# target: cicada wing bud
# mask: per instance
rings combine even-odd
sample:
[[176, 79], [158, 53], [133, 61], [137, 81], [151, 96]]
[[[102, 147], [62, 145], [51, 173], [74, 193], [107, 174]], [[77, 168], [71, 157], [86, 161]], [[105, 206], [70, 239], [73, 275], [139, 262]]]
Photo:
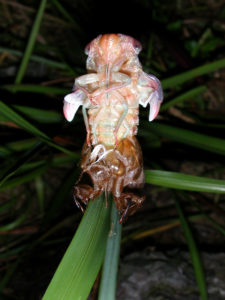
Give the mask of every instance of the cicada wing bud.
[[153, 75], [147, 74], [143, 71], [139, 78], [138, 82], [139, 100], [139, 104], [143, 106], [144, 107], [146, 107], [149, 102], [150, 106], [149, 121], [153, 121], [156, 117], [158, 114], [161, 104], [163, 100], [163, 93], [161, 84], [159, 80]]
[[71, 122], [73, 119], [79, 107], [79, 106], [83, 105], [85, 97], [85, 94], [80, 90], [76, 90], [76, 91], [65, 96], [64, 100], [64, 104], [63, 109], [64, 115], [67, 121]]
[[149, 120], [150, 122], [154, 120], [156, 117], [158, 115], [161, 104], [162, 101], [159, 101], [159, 96], [157, 91], [155, 91], [151, 94], [149, 103], [150, 103]]

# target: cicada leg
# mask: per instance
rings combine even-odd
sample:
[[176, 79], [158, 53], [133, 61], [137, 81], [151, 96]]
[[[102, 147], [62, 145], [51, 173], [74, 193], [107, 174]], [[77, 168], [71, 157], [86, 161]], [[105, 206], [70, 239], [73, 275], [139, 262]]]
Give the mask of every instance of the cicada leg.
[[88, 98], [90, 102], [94, 105], [96, 104], [94, 100], [92, 99], [96, 98], [92, 96], [93, 93], [89, 91], [88, 85], [98, 82], [99, 82], [99, 74], [91, 73], [90, 74], [79, 76], [81, 77], [76, 78], [75, 82], [75, 86], [84, 92]]
[[91, 197], [93, 193], [93, 188], [90, 186], [86, 184], [79, 184], [74, 187], [74, 191], [73, 195], [74, 201], [77, 207], [84, 213], [85, 209], [88, 204], [89, 200]]
[[118, 143], [118, 139], [117, 134], [121, 125], [125, 118], [127, 114], [128, 110], [128, 105], [126, 101], [124, 99], [122, 104], [124, 109], [124, 110], [118, 121], [118, 122], [114, 130], [115, 145], [115, 149], [117, 147]]
[[85, 105], [83, 105], [82, 108], [82, 112], [83, 116], [86, 129], [87, 133], [87, 137], [86, 140], [89, 147], [90, 145], [90, 129], [89, 125], [88, 118]]
[[108, 93], [114, 90], [117, 90], [125, 87], [130, 84], [132, 80], [131, 79], [128, 75], [118, 72], [113, 72], [112, 75], [112, 80], [114, 80], [118, 82], [118, 83], [112, 85], [105, 90], [105, 93]]

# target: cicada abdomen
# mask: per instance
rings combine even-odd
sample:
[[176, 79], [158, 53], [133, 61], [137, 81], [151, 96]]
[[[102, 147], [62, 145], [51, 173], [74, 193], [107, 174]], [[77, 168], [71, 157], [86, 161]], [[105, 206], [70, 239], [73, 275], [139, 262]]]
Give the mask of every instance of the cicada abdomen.
[[118, 209], [122, 213], [121, 221], [127, 216], [134, 213], [145, 199], [128, 190], [142, 187], [144, 183], [144, 176], [141, 149], [135, 137], [139, 120], [138, 116], [140, 104], [145, 107], [150, 104], [149, 120], [152, 121], [158, 113], [163, 96], [160, 82], [155, 76], [144, 73], [138, 58], [141, 47], [140, 43], [128, 36], [120, 34], [105, 34], [97, 37], [86, 47], [85, 52], [88, 56], [87, 65], [88, 74], [78, 77], [75, 81], [75, 91], [64, 98], [64, 114], [68, 122], [72, 120], [77, 110], [81, 105], [87, 132], [87, 140], [82, 152], [82, 160], [81, 167], [83, 172], [89, 175], [93, 183], [93, 187], [83, 184], [76, 185], [74, 195], [77, 205], [82, 208], [82, 204], [87, 204], [89, 200], [94, 198], [103, 191], [112, 193]]

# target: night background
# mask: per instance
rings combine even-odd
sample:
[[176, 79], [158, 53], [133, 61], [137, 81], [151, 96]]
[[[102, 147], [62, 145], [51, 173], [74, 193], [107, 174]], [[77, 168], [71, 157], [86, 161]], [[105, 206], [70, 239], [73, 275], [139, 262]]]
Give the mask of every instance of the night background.
[[[120, 33], [131, 36], [141, 42], [142, 48], [139, 57], [145, 72], [156, 76], [163, 83], [164, 101], [158, 116], [152, 123], [148, 122], [149, 108], [140, 107], [140, 121], [137, 137], [142, 148], [146, 175], [146, 184], [144, 188], [146, 199], [142, 207], [123, 224], [122, 233], [116, 299], [121, 300], [194, 300], [200, 299], [223, 300], [225, 292], [225, 131], [225, 1], [196, 0], [186, 1], [149, 1], [145, 0], [117, 1], [32, 1], [0, 0], [0, 11], [0, 178], [0, 300], [41, 299], [78, 227], [83, 215], [73, 202], [73, 187], [80, 174], [79, 164], [81, 149], [86, 137], [85, 126], [80, 108], [72, 123], [65, 121], [62, 110], [64, 96], [72, 91], [75, 78], [86, 73], [84, 48], [92, 40], [102, 33]], [[98, 279], [88, 299], [98, 299]]]

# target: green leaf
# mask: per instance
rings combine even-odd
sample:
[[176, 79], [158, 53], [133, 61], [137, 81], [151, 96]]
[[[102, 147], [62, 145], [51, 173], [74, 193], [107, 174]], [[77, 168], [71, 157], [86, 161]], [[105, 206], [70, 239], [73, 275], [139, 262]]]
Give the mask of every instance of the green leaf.
[[152, 123], [145, 126], [148, 126], [149, 130], [156, 134], [181, 143], [190, 145], [197, 148], [216, 153], [223, 155], [225, 155], [225, 140], [218, 138], [209, 136], [188, 130], [183, 129], [175, 127], [168, 125], [156, 123]]
[[42, 123], [49, 124], [53, 123], [57, 123], [61, 122], [63, 118], [62, 113], [57, 112], [53, 111], [35, 108], [26, 106], [14, 105], [12, 106], [18, 111], [29, 117], [29, 118], [39, 122]]
[[43, 224], [47, 223], [55, 217], [57, 216], [57, 214], [60, 210], [60, 209], [64, 204], [64, 200], [67, 195], [72, 191], [75, 181], [78, 177], [79, 173], [79, 168], [72, 168], [66, 175], [64, 179], [62, 181], [61, 185], [57, 188], [53, 197], [53, 201], [51, 201], [51, 205], [48, 208], [46, 212], [42, 222]]
[[198, 95], [199, 94], [201, 94], [207, 90], [207, 87], [203, 85], [196, 88], [190, 90], [169, 101], [162, 105], [160, 109], [161, 112], [166, 110], [171, 107], [179, 103], [181, 103], [190, 98], [192, 98]]
[[35, 186], [37, 197], [38, 202], [40, 211], [43, 212], [44, 212], [44, 208], [45, 204], [44, 199], [45, 201], [45, 190], [44, 181], [42, 177], [43, 176], [39, 176], [35, 178]]
[[34, 146], [35, 143], [37, 143], [37, 139], [33, 138], [32, 139], [28, 139], [17, 141], [11, 142], [3, 146], [0, 146], [0, 156], [7, 156], [11, 154], [16, 151], [16, 152], [26, 150]]
[[18, 92], [27, 92], [44, 94], [63, 95], [67, 94], [69, 91], [69, 89], [57, 87], [45, 86], [41, 85], [23, 84], [16, 84], [10, 85], [4, 85], [0, 86], [1, 89], [3, 89], [7, 90], [11, 92], [15, 92], [15, 90]]
[[33, 49], [35, 42], [41, 23], [42, 18], [45, 8], [47, 0], [41, 0], [41, 2], [35, 19], [32, 28], [29, 38], [24, 54], [23, 58], [16, 77], [15, 82], [17, 84], [21, 83], [22, 80], [26, 71], [27, 66]]
[[193, 191], [202, 192], [221, 193], [225, 193], [225, 180], [220, 180], [207, 178], [196, 176], [188, 175], [180, 173], [172, 172], [157, 170], [145, 170], [146, 179], [146, 183], [177, 189]]
[[22, 116], [17, 113], [12, 109], [4, 103], [1, 100], [0, 102], [0, 111], [10, 120], [16, 124], [20, 127], [34, 135], [38, 137], [39, 137], [39, 139], [51, 146], [65, 153], [74, 157], [76, 157], [76, 155], [72, 152], [63, 147], [58, 145], [52, 141], [50, 137], [48, 137], [48, 136], [33, 125], [22, 117]]
[[175, 87], [178, 85], [197, 77], [202, 75], [210, 73], [219, 69], [225, 67], [225, 58], [218, 60], [204, 65], [193, 69], [174, 76], [163, 80], [161, 82], [164, 89]]
[[1, 191], [23, 184], [32, 180], [35, 178], [36, 178], [45, 172], [47, 168], [46, 166], [41, 166], [43, 167], [37, 168], [31, 171], [11, 179], [5, 180], [4, 181], [0, 187], [0, 191]]
[[102, 195], [89, 203], [88, 207], [77, 230], [75, 235], [66, 252], [42, 300], [72, 300], [76, 299], [82, 300], [86, 300], [94, 282], [100, 269], [103, 260], [107, 238], [109, 233], [110, 213], [110, 205], [106, 208], [104, 196]]
[[190, 198], [189, 196], [186, 192], [180, 191], [179, 192], [175, 192], [179, 195], [179, 194], [183, 196], [186, 199], [191, 202], [193, 206], [197, 207], [200, 212], [201, 212], [202, 216], [204, 216], [214, 227], [224, 235], [225, 235], [225, 229], [212, 218], [205, 212], [201, 205], [199, 205], [197, 201], [192, 200], [191, 196]]
[[23, 213], [19, 215], [19, 217], [11, 222], [7, 224], [3, 225], [1, 224], [0, 228], [0, 232], [7, 231], [11, 230], [17, 227], [24, 222], [30, 213], [31, 209], [31, 202], [28, 202], [26, 206], [27, 207], [20, 210], [23, 212]]
[[10, 162], [9, 166], [7, 166], [7, 168], [0, 171], [0, 187], [2, 186], [4, 182], [5, 182], [17, 172], [21, 167], [23, 165], [30, 159], [35, 155], [42, 149], [44, 144], [41, 142], [37, 142], [32, 148], [28, 150], [19, 157], [18, 158], [16, 161]]
[[114, 202], [112, 203], [111, 220], [111, 227], [107, 242], [106, 251], [102, 271], [98, 300], [116, 300], [116, 290], [117, 274], [119, 258], [120, 249], [120, 245], [122, 226], [119, 222], [119, 215], [116, 207]]
[[202, 264], [200, 257], [199, 252], [194, 239], [188, 223], [184, 215], [180, 205], [178, 201], [174, 198], [175, 205], [178, 212], [182, 228], [183, 228], [186, 239], [189, 249], [190, 254], [192, 261], [195, 273], [196, 280], [198, 285], [201, 297], [202, 300], [208, 300], [207, 291], [205, 280], [205, 277]]
[[78, 33], [83, 34], [84, 34], [83, 30], [82, 29], [78, 23], [75, 19], [73, 15], [72, 17], [69, 13], [62, 5], [58, 0], [52, 0], [52, 1], [59, 11], [72, 25], [73, 23], [73, 25]]
[[[38, 62], [45, 64], [52, 67], [60, 69], [64, 69], [64, 70], [68, 69], [68, 66], [64, 63], [56, 61], [35, 55], [31, 55], [30, 58], [31, 61]], [[9, 53], [15, 56], [21, 57], [23, 54], [23, 52], [17, 50], [1, 47], [0, 48], [0, 52], [7, 53]]]

